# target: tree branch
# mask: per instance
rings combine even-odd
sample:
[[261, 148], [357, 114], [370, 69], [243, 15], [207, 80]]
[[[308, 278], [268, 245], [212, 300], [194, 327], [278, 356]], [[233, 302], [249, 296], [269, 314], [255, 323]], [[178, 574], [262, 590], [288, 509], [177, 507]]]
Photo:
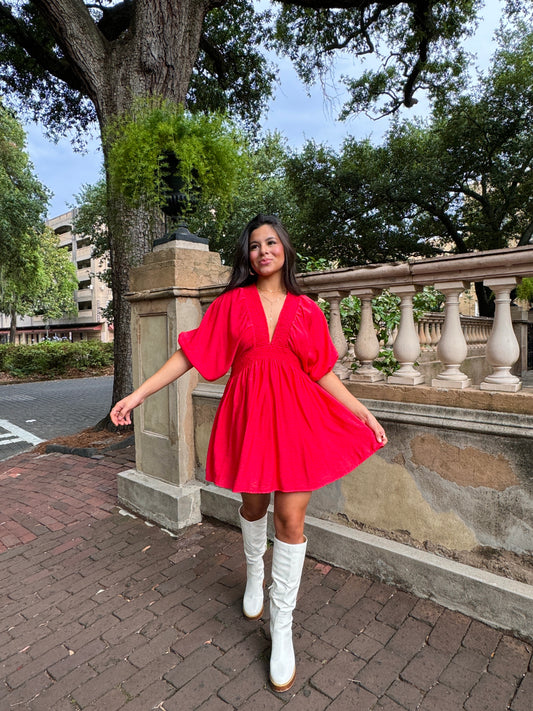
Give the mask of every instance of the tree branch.
[[94, 100], [102, 74], [105, 74], [106, 47], [106, 40], [98, 29], [86, 6], [82, 0], [34, 0], [34, 4], [49, 26], [58, 44], [68, 59], [74, 73], [83, 87], [83, 92]]
[[401, 5], [408, 4], [406, 0], [383, 0], [379, 3], [374, 0], [278, 0], [283, 4], [300, 7], [314, 9], [353, 9], [364, 10], [374, 6], [380, 11]]
[[15, 44], [19, 46], [46, 71], [58, 79], [65, 82], [74, 89], [82, 91], [82, 85], [77, 75], [74, 74], [68, 62], [60, 58], [46, 46], [36, 40], [35, 36], [28, 31], [25, 23], [13, 15], [7, 6], [0, 4], [0, 20], [6, 34]]
[[205, 34], [202, 34], [200, 41], [200, 48], [210, 59], [213, 63], [215, 72], [221, 84], [224, 84], [224, 75], [226, 71], [227, 63], [226, 59], [220, 49], [212, 44]]
[[522, 235], [519, 241], [517, 246], [527, 246], [532, 242], [533, 238], [533, 219], [527, 226]]

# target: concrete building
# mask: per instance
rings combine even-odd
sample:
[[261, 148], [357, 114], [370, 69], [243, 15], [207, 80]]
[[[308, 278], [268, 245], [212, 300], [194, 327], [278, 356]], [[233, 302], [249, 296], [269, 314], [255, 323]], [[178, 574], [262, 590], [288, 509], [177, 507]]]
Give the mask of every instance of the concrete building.
[[[60, 247], [68, 250], [77, 269], [78, 288], [74, 295], [78, 311], [77, 316], [61, 318], [46, 324], [41, 316], [25, 317], [18, 317], [16, 342], [24, 344], [36, 343], [48, 338], [65, 338], [71, 341], [90, 340], [99, 340], [106, 342], [113, 340], [113, 331], [103, 316], [103, 312], [111, 299], [111, 291], [102, 280], [101, 276], [108, 266], [107, 259], [94, 258], [89, 238], [83, 235], [73, 233], [73, 224], [76, 214], [75, 209], [50, 219], [46, 223], [59, 237]], [[0, 314], [0, 342], [7, 342], [9, 337], [10, 317]]]

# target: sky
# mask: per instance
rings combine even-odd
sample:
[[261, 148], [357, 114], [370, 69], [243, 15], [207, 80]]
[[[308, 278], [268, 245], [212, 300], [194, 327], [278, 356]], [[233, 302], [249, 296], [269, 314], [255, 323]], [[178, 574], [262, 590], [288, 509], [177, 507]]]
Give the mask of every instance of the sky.
[[[386, 118], [376, 121], [362, 115], [341, 123], [336, 120], [342, 101], [342, 86], [333, 80], [327, 90], [327, 99], [319, 83], [308, 90], [299, 80], [289, 60], [278, 60], [280, 81], [266, 117], [262, 123], [263, 129], [272, 131], [277, 130], [288, 140], [290, 147], [299, 148], [309, 139], [336, 147], [349, 135], [359, 139], [369, 138], [377, 144], [386, 132], [388, 125]], [[67, 138], [54, 143], [45, 137], [42, 127], [35, 124], [26, 124], [27, 140], [27, 149], [39, 180], [53, 193], [48, 210], [48, 217], [57, 217], [72, 208], [83, 185], [95, 183], [100, 177], [102, 158], [97, 138], [90, 139], [84, 153], [75, 152]], [[486, 67], [495, 49], [493, 34], [499, 20], [502, 4], [501, 0], [485, 0], [482, 20], [474, 38], [469, 41], [468, 49], [477, 55], [477, 66]], [[415, 117], [413, 110], [403, 112], [403, 117]], [[419, 113], [425, 110], [421, 105]]]

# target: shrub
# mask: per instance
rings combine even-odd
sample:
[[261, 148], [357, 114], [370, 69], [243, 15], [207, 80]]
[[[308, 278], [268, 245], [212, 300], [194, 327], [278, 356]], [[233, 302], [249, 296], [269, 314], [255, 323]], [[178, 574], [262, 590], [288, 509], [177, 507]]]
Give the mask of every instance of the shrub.
[[96, 341], [86, 341], [74, 343], [67, 341], [45, 341], [38, 344], [26, 345], [4, 344], [0, 345], [0, 370], [16, 377], [34, 376], [51, 377], [59, 376], [72, 369], [83, 371], [92, 368], [102, 368], [113, 363], [113, 344]]

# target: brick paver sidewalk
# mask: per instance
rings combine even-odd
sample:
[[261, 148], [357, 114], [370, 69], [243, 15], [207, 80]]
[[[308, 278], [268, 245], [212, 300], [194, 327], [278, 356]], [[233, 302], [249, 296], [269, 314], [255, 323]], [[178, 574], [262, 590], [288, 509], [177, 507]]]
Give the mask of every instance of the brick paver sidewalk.
[[363, 711], [367, 709], [439, 711], [531, 711], [533, 707], [532, 647], [523, 641], [394, 588], [368, 580], [307, 558], [294, 627], [298, 667], [295, 687], [284, 694], [275, 694], [268, 688], [269, 618], [253, 622], [243, 619], [240, 607], [245, 577], [240, 532], [211, 520], [186, 530], [177, 537], [122, 513], [115, 506], [115, 474], [130, 465], [125, 455], [94, 460], [56, 453], [41, 457], [25, 453], [0, 465], [0, 528], [4, 552], [0, 554], [0, 708], [37, 711], [114, 710], [212, 711], [249, 710]]

